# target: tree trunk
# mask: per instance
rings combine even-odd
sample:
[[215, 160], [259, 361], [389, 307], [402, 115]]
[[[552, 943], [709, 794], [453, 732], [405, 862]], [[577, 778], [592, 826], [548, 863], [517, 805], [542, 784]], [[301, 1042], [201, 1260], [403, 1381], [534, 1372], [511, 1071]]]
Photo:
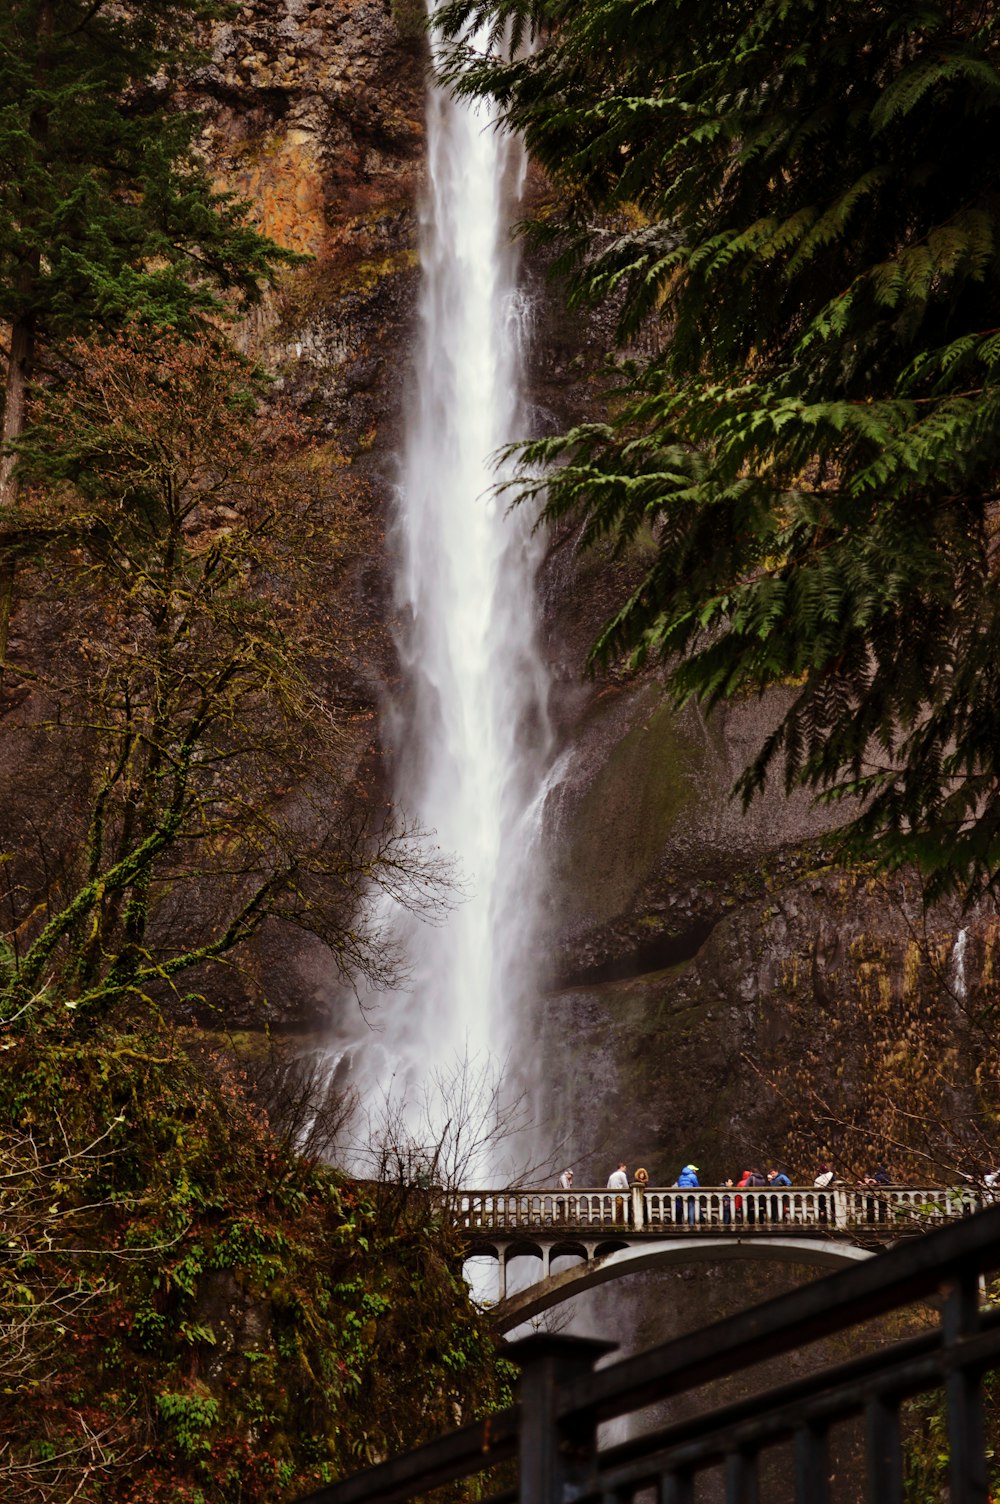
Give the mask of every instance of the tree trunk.
[[[3, 524], [4, 516], [16, 498], [17, 485], [15, 474], [16, 457], [7, 450], [8, 441], [19, 439], [24, 429], [27, 387], [34, 350], [33, 325], [29, 319], [21, 319], [11, 327], [10, 349], [3, 411], [2, 440], [0, 447], [0, 528]], [[6, 656], [13, 601], [16, 564], [14, 554], [6, 547], [0, 534], [0, 709], [2, 704]]]
[[[4, 396], [2, 435], [0, 442], [0, 520], [5, 509], [12, 504], [16, 491], [14, 478], [15, 458], [7, 451], [10, 441], [18, 439], [23, 432], [27, 389], [34, 357], [35, 325], [32, 296], [41, 265], [39, 249], [28, 242], [13, 278], [23, 310], [11, 324], [9, 357]], [[55, 12], [53, 0], [42, 0], [36, 19], [36, 34], [42, 43], [36, 57], [34, 73], [40, 96], [29, 121], [29, 133], [38, 150], [39, 161], [49, 128], [49, 104], [42, 102], [48, 67], [45, 43], [54, 34]], [[32, 218], [29, 205], [25, 203], [25, 222], [30, 224]]]
[[7, 449], [9, 442], [20, 438], [24, 427], [27, 388], [34, 351], [32, 320], [22, 318], [11, 327], [10, 349], [3, 414], [2, 447], [0, 451], [0, 514], [12, 504], [16, 494], [14, 475], [15, 458]]

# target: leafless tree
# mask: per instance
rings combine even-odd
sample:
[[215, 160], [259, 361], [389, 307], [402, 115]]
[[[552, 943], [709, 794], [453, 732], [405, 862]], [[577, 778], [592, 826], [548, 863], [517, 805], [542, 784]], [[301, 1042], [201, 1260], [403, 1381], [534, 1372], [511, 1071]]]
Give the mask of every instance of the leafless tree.
[[308, 1159], [329, 1161], [358, 1110], [357, 1090], [343, 1087], [335, 1078], [328, 1052], [318, 1048], [303, 1049], [298, 1040], [267, 1036], [262, 1050], [236, 1052], [249, 1100], [266, 1116], [272, 1132], [288, 1149]]
[[363, 1111], [345, 1155], [361, 1177], [380, 1183], [455, 1191], [465, 1186], [500, 1182], [506, 1186], [524, 1185], [532, 1176], [534, 1166], [512, 1164], [509, 1148], [528, 1127], [525, 1097], [511, 1092], [505, 1077], [505, 1064], [465, 1056], [450, 1065], [436, 1067], [421, 1087], [397, 1093], [387, 1092]]

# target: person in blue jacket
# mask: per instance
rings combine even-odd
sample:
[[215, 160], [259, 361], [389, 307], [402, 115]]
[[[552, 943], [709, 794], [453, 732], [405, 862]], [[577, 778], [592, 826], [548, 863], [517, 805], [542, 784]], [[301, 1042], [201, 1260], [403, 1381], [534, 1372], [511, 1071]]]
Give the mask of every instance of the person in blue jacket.
[[[698, 1175], [698, 1167], [691, 1164], [684, 1166], [676, 1182], [677, 1189], [685, 1189], [700, 1186]], [[687, 1221], [690, 1226], [695, 1224], [695, 1198], [690, 1195], [687, 1199]], [[682, 1198], [677, 1198], [678, 1220], [680, 1220]]]
[[[787, 1174], [772, 1167], [766, 1174], [768, 1186], [772, 1188], [783, 1187], [790, 1187], [792, 1183]], [[782, 1196], [780, 1206], [780, 1219], [788, 1222], [790, 1214], [790, 1197]], [[777, 1220], [777, 1212], [776, 1203], [772, 1200], [771, 1215], [773, 1220]]]

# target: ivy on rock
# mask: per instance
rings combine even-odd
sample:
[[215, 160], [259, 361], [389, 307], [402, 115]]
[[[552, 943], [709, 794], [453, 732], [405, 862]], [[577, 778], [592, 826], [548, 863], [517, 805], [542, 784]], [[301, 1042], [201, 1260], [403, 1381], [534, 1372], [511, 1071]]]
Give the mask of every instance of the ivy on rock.
[[423, 1192], [411, 1194], [403, 1224], [384, 1215], [368, 1189], [296, 1154], [250, 1096], [239, 1062], [222, 1040], [150, 1024], [126, 1033], [104, 1024], [82, 1035], [54, 998], [43, 998], [5, 1032], [0, 1097], [0, 1201], [7, 1245], [0, 1277], [0, 1482], [29, 1502], [87, 1497], [97, 1504], [252, 1504], [291, 1498], [509, 1400], [509, 1367], [497, 1357], [487, 1320], [472, 1308], [461, 1274], [461, 1250]]

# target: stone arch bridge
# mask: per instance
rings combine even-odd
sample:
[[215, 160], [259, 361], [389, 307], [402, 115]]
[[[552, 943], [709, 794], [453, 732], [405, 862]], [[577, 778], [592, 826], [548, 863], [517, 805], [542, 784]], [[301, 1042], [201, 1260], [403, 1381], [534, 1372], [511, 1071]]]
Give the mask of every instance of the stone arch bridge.
[[[503, 1333], [585, 1290], [626, 1274], [671, 1263], [710, 1262], [732, 1258], [769, 1259], [831, 1268], [870, 1257], [904, 1237], [968, 1215], [979, 1208], [982, 1198], [974, 1188], [852, 1187], [838, 1185], [823, 1190], [813, 1186], [776, 1189], [700, 1188], [696, 1190], [633, 1187], [630, 1191], [588, 1190], [461, 1190], [445, 1194], [447, 1215], [466, 1236], [467, 1256], [495, 1258], [498, 1268], [497, 1304], [491, 1313]], [[507, 1294], [507, 1271], [510, 1260], [528, 1255], [539, 1260], [540, 1278], [526, 1289]], [[555, 1273], [554, 1261], [569, 1257], [576, 1263]]]

